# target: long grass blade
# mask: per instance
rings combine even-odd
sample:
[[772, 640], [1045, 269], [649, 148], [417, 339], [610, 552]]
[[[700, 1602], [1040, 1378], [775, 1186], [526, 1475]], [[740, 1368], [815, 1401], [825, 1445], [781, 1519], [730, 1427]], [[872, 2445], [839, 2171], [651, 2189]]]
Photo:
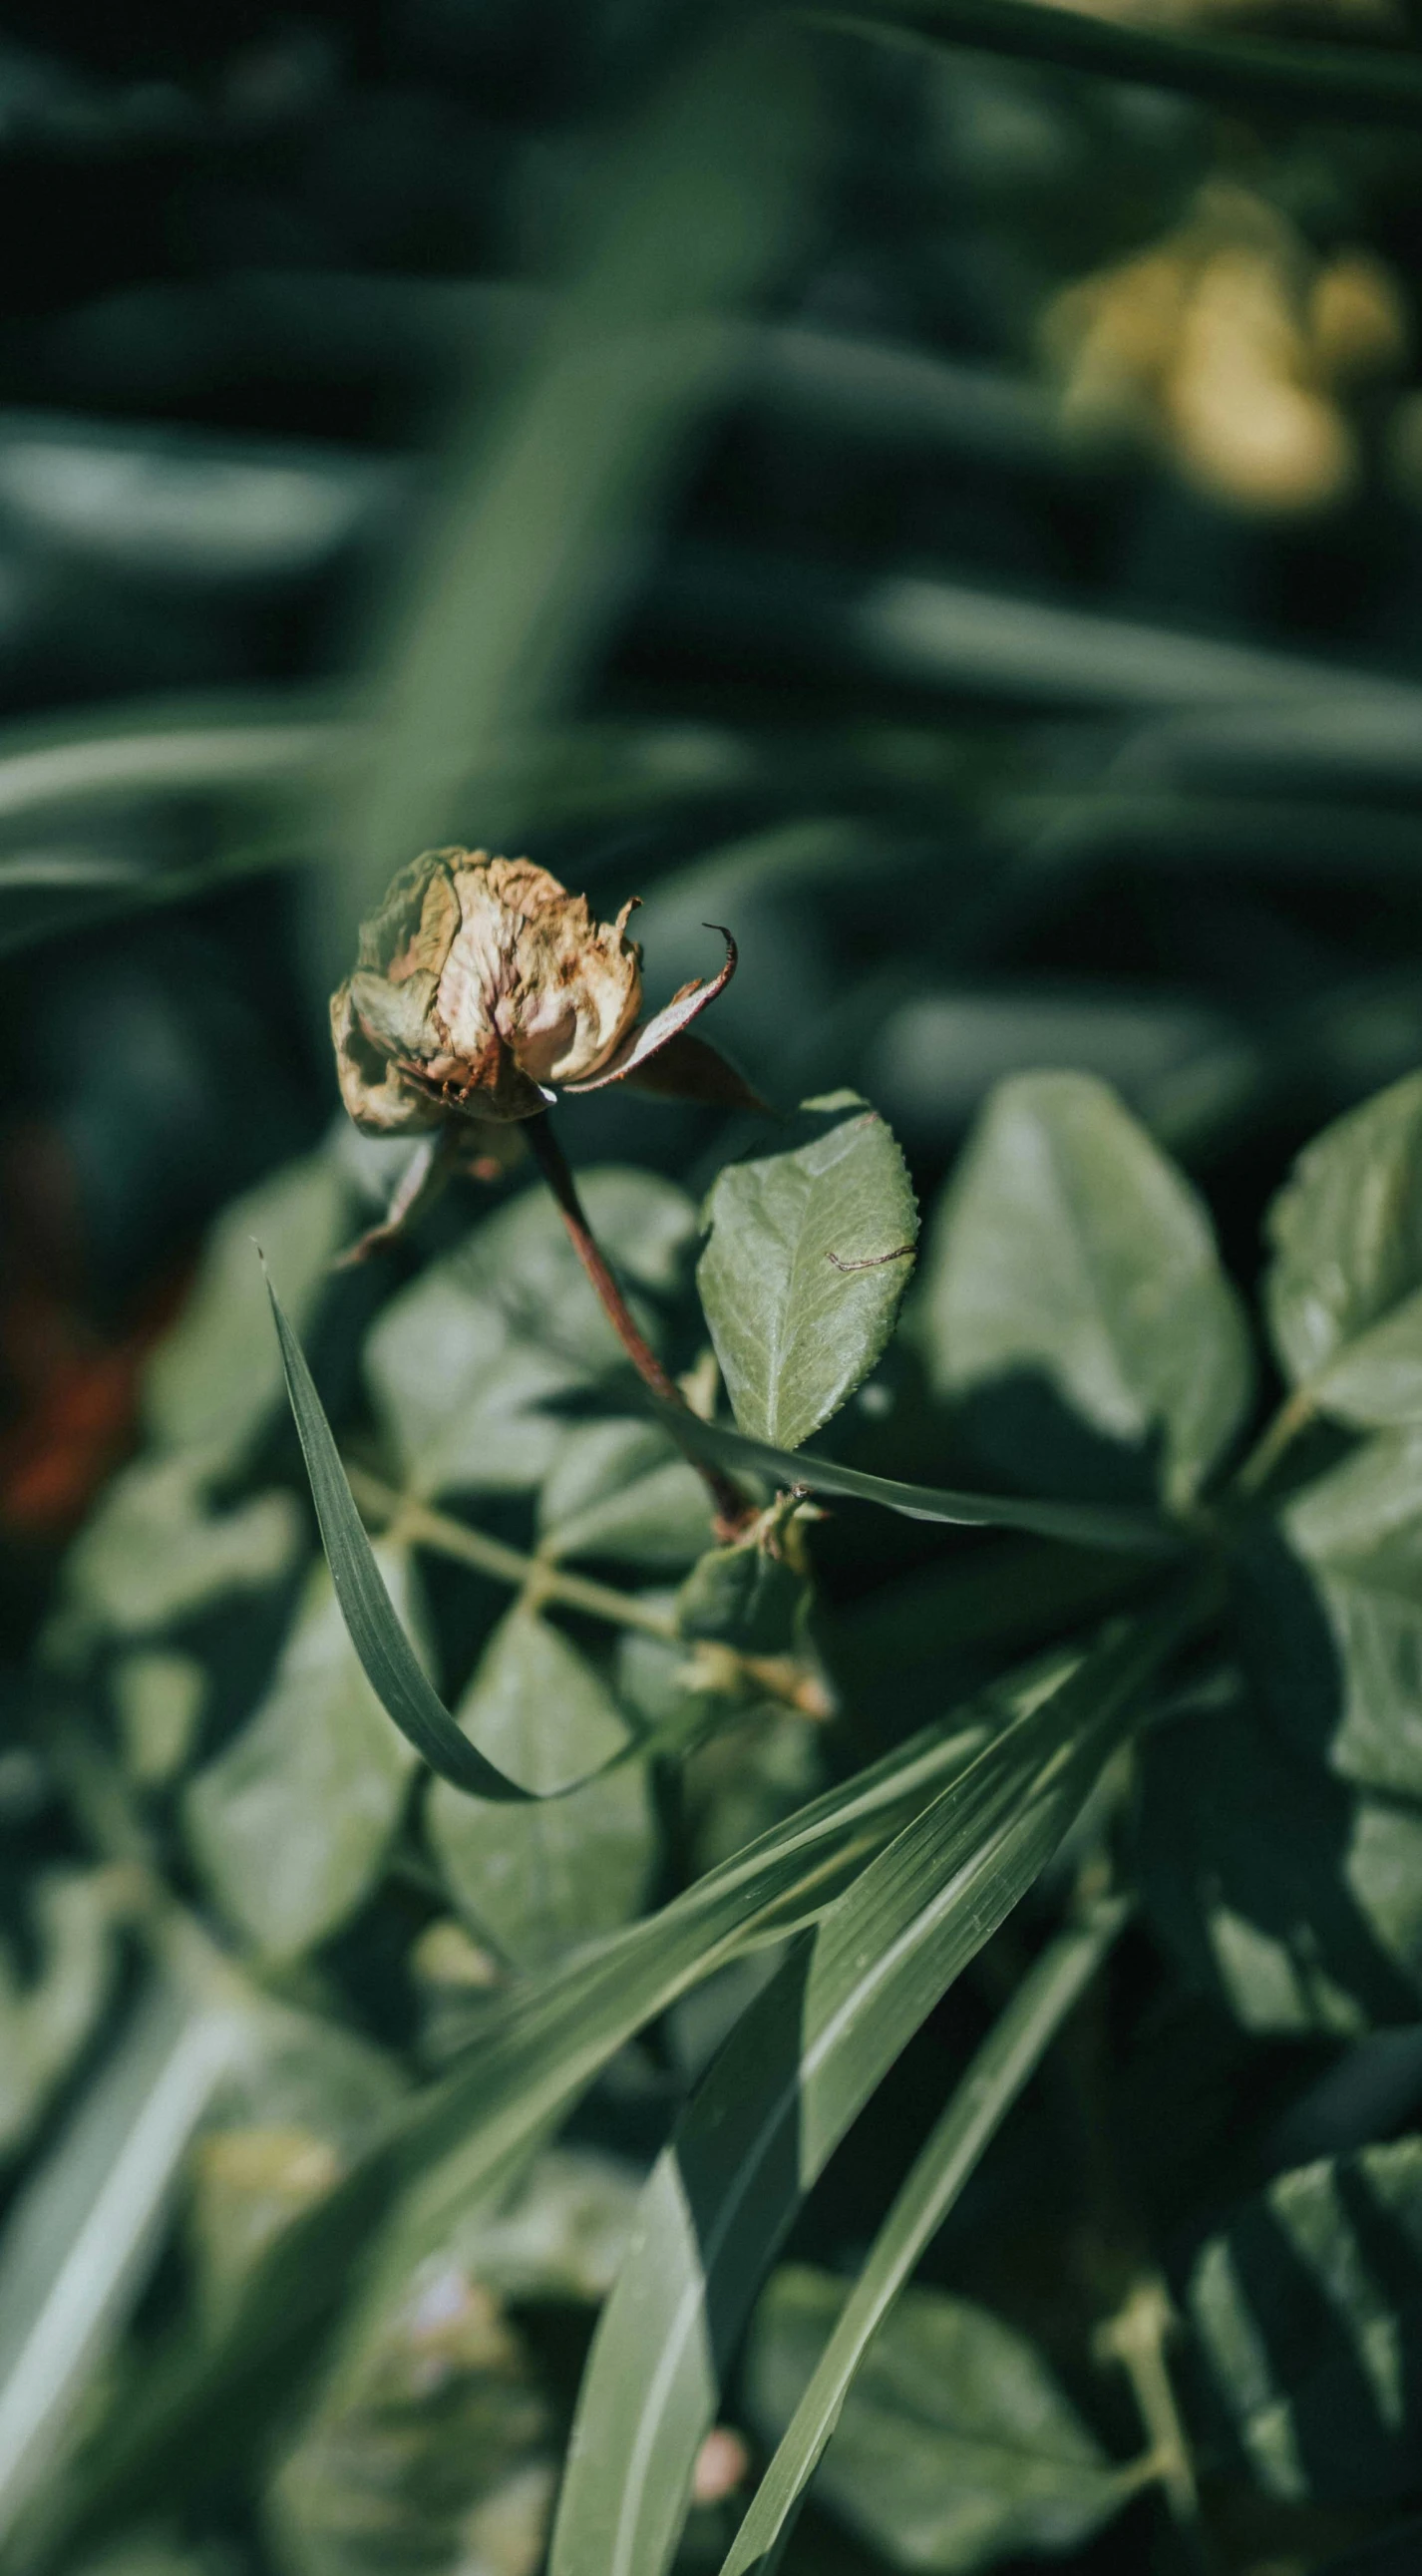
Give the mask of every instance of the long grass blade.
[[677, 1412], [676, 1435], [682, 1445], [731, 1470], [741, 1469], [771, 1479], [777, 1486], [864, 1500], [913, 1519], [979, 1527], [999, 1527], [1082, 1545], [1162, 1555], [1179, 1553], [1183, 1540], [1160, 1515], [1147, 1511], [939, 1489], [887, 1478], [839, 1464], [803, 1450], [789, 1451]]
[[806, 2488], [837, 2423], [846, 2395], [875, 2335], [997, 2130], [1076, 2002], [1107, 1955], [1130, 1911], [1124, 1900], [1111, 1899], [1094, 1908], [1087, 1920], [1060, 1933], [1032, 1967], [973, 2060], [895, 2198], [808, 2386], [764, 2474], [722, 2568], [720, 2576], [768, 2576], [778, 2566]]
[[1036, 1702], [868, 1867], [773, 1979], [722, 2049], [647, 2184], [634, 2243], [600, 2323], [580, 2397], [553, 2543], [550, 2576], [662, 2576], [675, 2551], [697, 2451], [715, 2416], [722, 2376], [765, 2272], [808, 2186], [934, 2002], [1035, 1879], [1134, 1713], [1142, 1687], [1195, 1611], [1189, 1591], [1119, 1630]]
[[813, 8], [805, 13], [818, 21], [880, 38], [907, 37], [989, 51], [1185, 93], [1240, 111], [1251, 108], [1304, 115], [1313, 121], [1406, 126], [1422, 121], [1422, 59], [1404, 50], [1242, 36], [1219, 41], [1193, 29], [1131, 26], [1031, 0], [866, 0], [853, 9]]
[[45, 2473], [94, 2372], [115, 2340], [143, 2277], [181, 2157], [229, 2058], [235, 2030], [230, 2015], [164, 1984], [142, 2005], [105, 2073], [89, 2093], [17, 2204], [0, 2249], [0, 2534], [5, 2534]]
[[651, 1916], [566, 1966], [521, 1983], [463, 2061], [403, 2109], [326, 2200], [283, 2232], [218, 2341], [196, 2347], [182, 2339], [124, 2399], [67, 2485], [63, 2524], [49, 2544], [71, 2550], [207, 2482], [290, 2406], [292, 2391], [321, 2358], [336, 2313], [366, 2272], [394, 2278], [437, 2242], [452, 2217], [486, 2197], [563, 2115], [598, 2070], [646, 2021], [747, 1945], [788, 1934], [813, 1920], [902, 1826], [975, 1759], [1001, 1719], [995, 1703], [951, 1732], [934, 1730], [803, 1809]]

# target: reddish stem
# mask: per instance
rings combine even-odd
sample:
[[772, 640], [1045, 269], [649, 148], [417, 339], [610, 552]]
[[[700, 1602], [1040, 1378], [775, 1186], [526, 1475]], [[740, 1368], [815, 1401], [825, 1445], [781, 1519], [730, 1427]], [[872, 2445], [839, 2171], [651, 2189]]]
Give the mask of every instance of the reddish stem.
[[[523, 1129], [540, 1170], [557, 1203], [577, 1255], [625, 1352], [652, 1393], [674, 1411], [689, 1412], [683, 1393], [650, 1348], [637, 1325], [621, 1289], [592, 1232], [573, 1174], [546, 1112], [526, 1122]], [[717, 1537], [732, 1537], [746, 1521], [748, 1507], [743, 1496], [726, 1476], [687, 1449], [686, 1453], [707, 1486], [715, 1509]], [[675, 1438], [675, 1422], [667, 1424]]]

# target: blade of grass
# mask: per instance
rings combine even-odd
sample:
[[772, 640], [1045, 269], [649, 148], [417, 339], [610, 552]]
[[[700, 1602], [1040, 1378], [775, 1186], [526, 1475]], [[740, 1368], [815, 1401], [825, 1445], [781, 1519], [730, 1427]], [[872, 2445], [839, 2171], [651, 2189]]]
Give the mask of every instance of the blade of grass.
[[144, 2275], [183, 2154], [228, 2059], [235, 2025], [221, 2007], [162, 1982], [140, 2007], [106, 2070], [86, 2095], [17, 2203], [0, 2250], [0, 2534], [7, 2533], [59, 2448], [92, 2375], [117, 2338]]
[[804, 13], [812, 21], [882, 40], [913, 40], [978, 49], [1177, 91], [1241, 112], [1250, 109], [1326, 123], [1409, 125], [1422, 121], [1422, 59], [1405, 49], [1238, 36], [1219, 41], [1192, 29], [1135, 27], [1087, 15], [1075, 7], [1043, 6], [1040, 0], [870, 0], [852, 9], [812, 8]]
[[889, 1479], [824, 1459], [806, 1450], [783, 1450], [722, 1426], [678, 1417], [678, 1436], [684, 1446], [701, 1450], [720, 1465], [766, 1476], [780, 1489], [796, 1488], [866, 1501], [914, 1519], [980, 1527], [999, 1527], [1088, 1546], [1169, 1555], [1179, 1553], [1185, 1541], [1159, 1514], [1148, 1511], [940, 1489]]
[[634, 2031], [747, 1945], [793, 1932], [814, 1918], [886, 1842], [980, 1752], [1001, 1715], [994, 1701], [952, 1732], [933, 1730], [800, 1811], [650, 1917], [565, 1966], [517, 1985], [464, 2061], [403, 2109], [326, 2200], [292, 2224], [258, 2266], [243, 2299], [217, 2342], [176, 2341], [117, 2404], [68, 2482], [58, 2519], [32, 2554], [47, 2561], [217, 2478], [272, 2421], [289, 2415], [295, 2393], [326, 2349], [335, 2315], [370, 2270], [397, 2277], [436, 2242], [452, 2217], [495, 2189]]
[[519, 809], [491, 776], [477, 821], [462, 811], [467, 776], [511, 742], [522, 742], [565, 698], [637, 568], [638, 542], [660, 513], [693, 424], [742, 357], [736, 320], [794, 245], [813, 185], [824, 120], [810, 47], [786, 24], [693, 16], [691, 35], [597, 177], [573, 236], [587, 248], [492, 421], [482, 397], [450, 478], [450, 493], [375, 683], [368, 749], [341, 815], [332, 899], [342, 950], [401, 858], [464, 831], [491, 845], [520, 827]]
[[723, 2375], [762, 2278], [807, 2189], [926, 2013], [1037, 1876], [1136, 1712], [1142, 1687], [1201, 1610], [1198, 1583], [1120, 1627], [1046, 1692], [868, 1867], [775, 1976], [723, 2047], [647, 2182], [631, 2250], [599, 2323], [577, 2410], [550, 2559], [550, 2576], [662, 2576], [674, 2555], [698, 2449], [715, 2418]]
[[1093, 1909], [1087, 1920], [1058, 1934], [1031, 1969], [970, 2064], [891, 2206], [803, 2397], [778, 2445], [722, 2566], [721, 2576], [773, 2576], [812, 2474], [835, 2428], [846, 2395], [878, 2329], [990, 2142], [1126, 1921], [1130, 1907], [1122, 1900], [1108, 1900]]

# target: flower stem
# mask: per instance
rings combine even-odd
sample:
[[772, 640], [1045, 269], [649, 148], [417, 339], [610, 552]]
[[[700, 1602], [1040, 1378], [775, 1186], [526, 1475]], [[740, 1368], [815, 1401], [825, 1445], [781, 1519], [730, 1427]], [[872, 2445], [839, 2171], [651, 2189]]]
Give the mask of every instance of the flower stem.
[[[618, 1338], [641, 1378], [661, 1404], [679, 1412], [689, 1412], [682, 1392], [647, 1343], [594, 1236], [567, 1161], [546, 1112], [526, 1122], [524, 1131], [543, 1177], [558, 1206], [576, 1253]], [[686, 1453], [705, 1483], [715, 1506], [718, 1537], [733, 1536], [746, 1520], [748, 1507], [743, 1496], [730, 1479], [687, 1449]], [[667, 1427], [676, 1436], [674, 1420]]]

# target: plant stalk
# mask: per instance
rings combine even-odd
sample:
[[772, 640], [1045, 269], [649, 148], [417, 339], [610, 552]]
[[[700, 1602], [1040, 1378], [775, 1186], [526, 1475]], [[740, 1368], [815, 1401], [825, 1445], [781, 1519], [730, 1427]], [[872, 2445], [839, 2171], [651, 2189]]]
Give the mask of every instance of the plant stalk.
[[[557, 1203], [575, 1251], [625, 1352], [654, 1397], [673, 1412], [689, 1413], [683, 1393], [647, 1343], [594, 1236], [569, 1165], [546, 1112], [526, 1122], [524, 1131], [543, 1177]], [[684, 1446], [684, 1453], [702, 1478], [713, 1500], [719, 1539], [734, 1537], [744, 1524], [750, 1508], [739, 1490], [726, 1475]], [[667, 1423], [675, 1438], [675, 1421]]]

